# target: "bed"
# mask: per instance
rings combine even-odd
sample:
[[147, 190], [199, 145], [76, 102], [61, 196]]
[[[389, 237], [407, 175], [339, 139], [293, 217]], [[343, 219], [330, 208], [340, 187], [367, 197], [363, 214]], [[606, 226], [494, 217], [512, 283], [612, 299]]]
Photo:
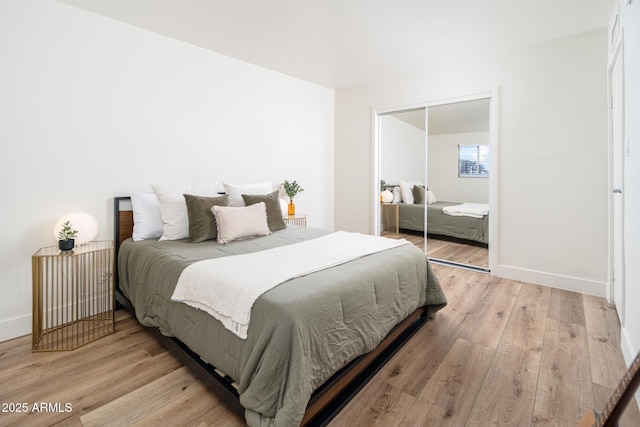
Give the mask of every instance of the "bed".
[[432, 204], [417, 204], [399, 203], [399, 228], [413, 231], [424, 232], [424, 227], [425, 205], [427, 209], [427, 233], [431, 235], [437, 235], [468, 240], [485, 244], [489, 243], [488, 221], [489, 216], [485, 215], [481, 218], [476, 218], [465, 216], [453, 216], [443, 213], [443, 207], [459, 205], [461, 203], [455, 202], [438, 201]]
[[158, 337], [168, 346], [234, 409], [243, 415], [249, 425], [322, 425], [334, 416], [362, 386], [420, 326], [446, 305], [446, 298], [422, 251], [410, 245], [403, 245], [287, 281], [261, 295], [253, 305], [247, 339], [241, 339], [204, 311], [170, 299], [184, 269], [200, 260], [255, 252], [320, 238], [328, 232], [311, 228], [289, 227], [269, 235], [222, 244], [212, 241], [193, 243], [183, 240], [168, 241], [148, 240], [135, 242], [130, 239], [134, 216], [122, 207], [127, 197], [117, 197], [114, 202], [117, 261], [116, 302], [133, 311], [142, 325], [153, 327]]

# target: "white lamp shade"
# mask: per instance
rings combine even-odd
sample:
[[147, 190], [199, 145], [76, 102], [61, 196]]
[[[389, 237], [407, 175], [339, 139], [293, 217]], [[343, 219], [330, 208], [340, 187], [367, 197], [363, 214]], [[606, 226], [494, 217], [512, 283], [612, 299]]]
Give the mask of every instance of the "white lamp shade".
[[384, 203], [391, 203], [393, 200], [393, 195], [391, 191], [386, 190], [381, 192], [381, 201]]
[[67, 221], [69, 221], [72, 228], [79, 231], [74, 239], [76, 245], [81, 245], [90, 242], [97, 236], [99, 228], [97, 220], [89, 214], [81, 212], [73, 212], [65, 215], [58, 220], [53, 230], [54, 238], [58, 241], [58, 235], [63, 225]]

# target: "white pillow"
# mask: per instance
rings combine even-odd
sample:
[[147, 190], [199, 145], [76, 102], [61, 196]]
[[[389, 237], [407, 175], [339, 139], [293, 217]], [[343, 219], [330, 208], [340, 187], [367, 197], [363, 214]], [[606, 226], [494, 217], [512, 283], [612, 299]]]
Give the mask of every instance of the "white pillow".
[[400, 187], [396, 186], [393, 188], [392, 194], [393, 192], [393, 198], [392, 203], [401, 203], [402, 201], [402, 197], [400, 191]]
[[227, 243], [239, 239], [249, 237], [270, 235], [271, 232], [268, 227], [266, 205], [263, 201], [246, 207], [214, 206], [211, 209], [216, 219], [218, 232], [216, 240], [220, 243]]
[[163, 223], [161, 215], [159, 201], [155, 194], [151, 193], [134, 193], [130, 196], [133, 209], [134, 223], [132, 237], [133, 241], [139, 241], [149, 239], [156, 239], [162, 236], [163, 230]]
[[153, 190], [159, 201], [160, 207], [160, 211], [163, 223], [163, 233], [159, 240], [175, 240], [188, 238], [189, 234], [189, 226], [187, 209], [184, 194], [188, 194], [200, 196], [217, 196], [218, 182], [211, 182], [211, 183], [176, 185], [152, 185]]
[[237, 184], [223, 183], [226, 192], [229, 196], [229, 206], [246, 206], [242, 198], [242, 194], [251, 195], [265, 195], [274, 191], [271, 181], [270, 181], [260, 183], [239, 185]]
[[423, 185], [418, 181], [404, 181], [400, 180], [400, 191], [402, 198], [403, 202], [409, 204], [413, 204], [414, 202], [413, 194], [412, 189], [415, 185]]
[[435, 195], [431, 190], [427, 190], [425, 199], [426, 204], [431, 204], [436, 203], [436, 199]]

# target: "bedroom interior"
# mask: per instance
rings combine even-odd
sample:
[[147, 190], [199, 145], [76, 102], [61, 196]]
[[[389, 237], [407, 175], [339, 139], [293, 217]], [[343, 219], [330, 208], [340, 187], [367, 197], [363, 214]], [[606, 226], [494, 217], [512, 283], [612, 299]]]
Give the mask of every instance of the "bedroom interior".
[[[27, 414], [28, 420], [104, 424], [106, 419], [148, 421], [177, 418], [177, 408], [210, 409], [202, 423], [245, 424], [202, 385], [208, 381], [187, 372], [186, 363], [160, 346], [150, 331], [122, 309], [115, 313], [115, 332], [66, 353], [31, 353], [32, 322], [37, 319], [32, 258], [57, 242], [51, 236], [52, 225], [67, 212], [87, 212], [99, 222], [97, 241], [114, 240], [114, 197], [153, 192], [150, 183], [171, 184], [212, 182], [279, 183], [295, 177], [306, 189], [295, 201], [296, 210], [308, 228], [376, 235], [387, 229], [380, 201], [380, 179], [396, 185], [406, 177], [388, 178], [376, 171], [375, 114], [468, 100], [469, 94], [491, 94], [491, 138], [491, 178], [464, 178], [489, 184], [489, 244], [479, 256], [483, 261], [462, 261], [491, 269], [489, 274], [432, 263], [450, 304], [406, 341], [330, 424], [335, 425], [401, 424], [424, 419], [430, 411], [470, 423], [485, 416], [514, 420], [577, 421], [588, 407], [601, 408], [640, 348], [640, 311], [632, 309], [640, 288], [640, 222], [640, 163], [638, 159], [640, 96], [640, 5], [637, 0], [581, 0], [529, 2], [436, 2], [411, 0], [396, 2], [249, 2], [124, 0], [6, 0], [0, 3], [0, 108], [4, 117], [0, 132], [2, 196], [7, 202], [1, 225], [6, 243], [0, 249], [0, 376], [11, 401], [72, 402], [72, 413]], [[452, 247], [448, 239], [424, 239], [415, 232], [410, 240], [428, 252]], [[449, 199], [425, 172], [417, 178], [441, 201]], [[21, 423], [23, 414], [0, 414], [0, 423]], [[441, 399], [449, 389], [457, 393], [450, 406]], [[108, 275], [101, 266], [96, 283], [103, 287]], [[512, 413], [498, 402], [517, 401]], [[415, 39], [435, 42], [406, 44]]]
[[[491, 98], [476, 94], [467, 100], [443, 101], [403, 110], [379, 112], [377, 119], [376, 146], [379, 153], [373, 167], [374, 176], [381, 179], [381, 204], [378, 212], [381, 236], [406, 238], [425, 251], [431, 261], [489, 272], [489, 234], [490, 167], [497, 169], [497, 161], [491, 163], [489, 153], [495, 142], [491, 136]], [[484, 154], [481, 165], [476, 156], [470, 164], [483, 167], [482, 171], [464, 174], [461, 165], [461, 150], [472, 148], [477, 154], [481, 148]], [[471, 206], [480, 212], [447, 212], [462, 206]]]

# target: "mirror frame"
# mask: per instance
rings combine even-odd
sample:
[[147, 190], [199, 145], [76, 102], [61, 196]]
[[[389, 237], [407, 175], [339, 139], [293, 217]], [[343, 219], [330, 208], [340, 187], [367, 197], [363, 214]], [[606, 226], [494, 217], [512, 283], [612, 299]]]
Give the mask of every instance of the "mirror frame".
[[[380, 227], [380, 220], [381, 209], [379, 201], [380, 194], [381, 140], [380, 127], [381, 123], [380, 116], [393, 113], [425, 108], [427, 141], [428, 141], [428, 117], [429, 107], [482, 99], [490, 99], [490, 147], [491, 157], [490, 162], [491, 168], [489, 196], [489, 210], [491, 214], [489, 218], [489, 271], [494, 272], [497, 265], [496, 257], [499, 252], [498, 207], [498, 184], [499, 180], [498, 157], [498, 87], [493, 89], [462, 96], [446, 98], [390, 107], [371, 108], [372, 120], [372, 176], [371, 211], [372, 234], [379, 236], [381, 232]], [[425, 169], [428, 156], [428, 148], [425, 160]], [[425, 237], [425, 255], [427, 248], [427, 241]]]

